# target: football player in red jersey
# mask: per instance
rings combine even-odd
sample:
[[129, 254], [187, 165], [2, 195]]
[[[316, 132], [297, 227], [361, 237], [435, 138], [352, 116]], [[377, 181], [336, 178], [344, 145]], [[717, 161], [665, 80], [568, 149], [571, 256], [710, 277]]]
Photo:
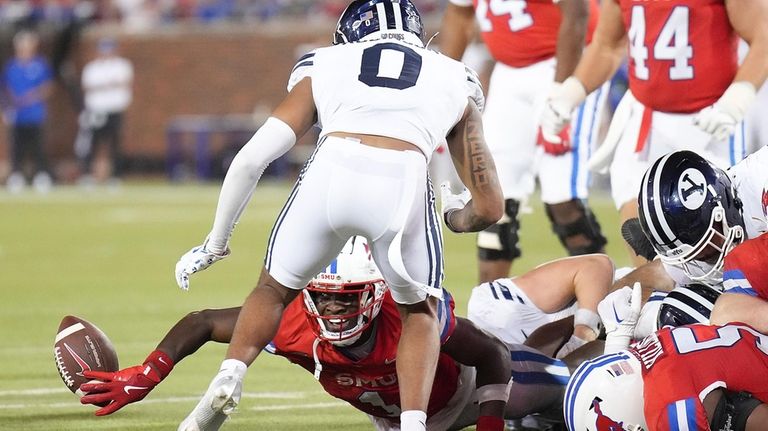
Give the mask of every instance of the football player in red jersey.
[[768, 337], [745, 324], [714, 326], [696, 324], [660, 330], [629, 349], [601, 356], [585, 362], [574, 372], [566, 390], [564, 409], [565, 422], [571, 431], [649, 431], [714, 430], [753, 431], [764, 430], [768, 419]]
[[587, 205], [589, 174], [586, 165], [597, 138], [600, 114], [607, 95], [607, 85], [577, 107], [573, 126], [561, 136], [547, 137], [537, 133], [537, 121], [549, 93], [560, 86], [562, 81], [572, 73], [596, 25], [598, 14], [597, 2], [593, 0], [530, 1], [450, 0], [444, 16], [439, 40], [441, 52], [455, 59], [462, 57], [477, 28], [496, 62], [491, 78], [483, 118], [486, 142], [494, 158], [505, 201], [505, 216], [495, 225], [477, 234], [480, 283], [508, 277], [512, 263], [521, 253], [518, 246], [519, 211], [534, 189], [536, 176], [540, 183], [542, 200], [554, 231], [570, 255], [602, 252], [606, 241], [596, 219]]
[[[379, 272], [367, 256], [364, 239], [358, 237], [352, 246], [311, 282], [304, 294], [290, 304], [276, 336], [266, 349], [271, 353], [283, 356], [314, 374], [327, 393], [348, 402], [368, 415], [377, 430], [398, 430], [399, 392], [396, 371], [397, 341], [401, 326], [395, 304], [388, 292]], [[438, 376], [432, 387], [427, 424], [430, 430], [454, 429], [477, 423], [479, 430], [501, 429], [504, 424], [482, 414], [486, 407], [473, 402], [473, 393], [481, 399], [491, 400], [506, 397], [505, 417], [518, 418], [531, 413], [559, 407], [570, 370], [582, 357], [590, 357], [602, 347], [576, 352], [563, 361], [547, 357], [534, 349], [517, 344], [505, 345], [467, 320], [453, 315], [453, 303], [446, 291], [446, 301], [442, 302], [439, 312], [442, 348], [438, 363]], [[189, 314], [173, 327], [143, 365], [132, 367], [113, 373], [88, 373], [89, 377], [103, 381], [82, 386], [86, 394], [81, 400], [84, 404], [112, 402], [95, 413], [100, 416], [111, 414], [127, 404], [141, 400], [172, 370], [174, 364], [191, 354], [208, 341], [229, 342], [239, 311], [240, 307], [220, 310], [206, 310]], [[610, 270], [611, 264], [584, 259], [585, 266], [595, 266], [597, 271]], [[515, 381], [509, 394], [506, 384], [511, 369]], [[128, 385], [138, 389], [124, 390]]]
[[[679, 0], [669, 1], [609, 0], [601, 3], [601, 14], [595, 36], [573, 74], [549, 98], [541, 120], [544, 134], [556, 134], [569, 123], [573, 107], [613, 75], [628, 52], [629, 58], [629, 88], [615, 114], [603, 145], [590, 162], [590, 168], [603, 169], [610, 165], [612, 196], [623, 221], [637, 216], [636, 194], [643, 174], [652, 162], [668, 152], [681, 149], [689, 149], [701, 154], [723, 167], [731, 166], [747, 155], [742, 124], [744, 115], [768, 73], [768, 30], [764, 24], [768, 18], [767, 0]], [[737, 46], [738, 36], [750, 43], [750, 49], [741, 66], [737, 66]]]

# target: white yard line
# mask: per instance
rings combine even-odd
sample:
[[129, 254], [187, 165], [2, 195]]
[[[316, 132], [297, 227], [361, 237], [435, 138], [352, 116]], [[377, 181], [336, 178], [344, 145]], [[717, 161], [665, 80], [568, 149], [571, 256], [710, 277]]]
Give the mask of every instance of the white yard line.
[[[242, 395], [243, 398], [258, 399], [273, 399], [298, 400], [322, 393], [319, 391], [314, 392], [259, 392], [253, 393], [247, 392]], [[76, 399], [71, 402], [39, 403], [16, 403], [12, 404], [0, 403], [0, 410], [9, 410], [35, 408], [71, 408], [79, 405]], [[13, 391], [13, 390], [0, 391], [0, 396], [19, 396], [40, 395], [69, 392], [64, 388], [38, 388], [33, 389]], [[252, 410], [283, 410], [298, 407], [316, 408], [330, 406], [344, 405], [347, 404], [340, 401], [332, 403], [301, 404], [279, 405], [270, 405], [255, 407]], [[201, 395], [176, 397], [152, 398], [141, 401], [141, 404], [172, 403], [188, 402], [200, 400]]]

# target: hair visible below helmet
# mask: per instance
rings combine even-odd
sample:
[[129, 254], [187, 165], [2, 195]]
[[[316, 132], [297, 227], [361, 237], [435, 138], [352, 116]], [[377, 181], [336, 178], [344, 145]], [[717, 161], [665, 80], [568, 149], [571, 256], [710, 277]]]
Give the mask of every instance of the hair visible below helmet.
[[[659, 158], [645, 173], [638, 198], [640, 223], [643, 230], [664, 263], [681, 267], [693, 281], [721, 282], [724, 256], [733, 247], [744, 239], [744, 226], [741, 203], [727, 174], [693, 151], [677, 151]], [[703, 262], [700, 253], [714, 251], [713, 259]]]
[[675, 327], [685, 325], [699, 323], [708, 324], [713, 307], [715, 302], [721, 293], [708, 286], [701, 284], [690, 284], [692, 285], [679, 286], [672, 290], [662, 301], [657, 320], [657, 329], [663, 328], [667, 326]]
[[333, 39], [333, 45], [359, 41], [368, 36], [377, 32], [396, 31], [411, 33], [423, 41], [423, 26], [421, 16], [413, 3], [409, 0], [355, 0], [343, 12], [338, 22]]
[[566, 387], [564, 405], [564, 418], [569, 431], [639, 431], [648, 429], [645, 422], [642, 372], [640, 363], [629, 351], [622, 351], [614, 354], [604, 355], [582, 363], [574, 372]]
[[[319, 338], [340, 346], [348, 345], [357, 341], [364, 331], [379, 313], [386, 289], [386, 284], [371, 256], [368, 244], [364, 237], [355, 236], [350, 238], [336, 259], [327, 267], [313, 278], [303, 293], [305, 310], [311, 322], [317, 323], [311, 325]], [[337, 295], [336, 294], [352, 295], [360, 306], [356, 312], [343, 315], [321, 315], [316, 302], [316, 297], [321, 294]], [[342, 324], [342, 331], [336, 331], [329, 329], [328, 323]], [[351, 324], [345, 324], [352, 320]]]

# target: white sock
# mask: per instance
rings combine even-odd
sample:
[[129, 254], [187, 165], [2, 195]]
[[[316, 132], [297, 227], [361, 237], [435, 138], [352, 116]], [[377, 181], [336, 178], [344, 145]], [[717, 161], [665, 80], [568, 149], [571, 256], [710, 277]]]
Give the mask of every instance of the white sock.
[[426, 422], [427, 416], [425, 412], [416, 410], [410, 410], [401, 412], [400, 418], [401, 424], [401, 431], [426, 431]]

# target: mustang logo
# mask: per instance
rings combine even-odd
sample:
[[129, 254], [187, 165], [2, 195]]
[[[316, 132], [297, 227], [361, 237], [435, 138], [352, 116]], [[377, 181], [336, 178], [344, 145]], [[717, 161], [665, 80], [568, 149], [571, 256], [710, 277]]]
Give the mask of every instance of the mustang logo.
[[623, 426], [623, 422], [618, 422], [605, 415], [601, 410], [600, 402], [602, 402], [600, 398], [596, 397], [592, 402], [592, 407], [597, 415], [596, 422], [596, 431], [625, 431]]
[[768, 184], [763, 188], [762, 197], [762, 208], [764, 216], [768, 217]]

